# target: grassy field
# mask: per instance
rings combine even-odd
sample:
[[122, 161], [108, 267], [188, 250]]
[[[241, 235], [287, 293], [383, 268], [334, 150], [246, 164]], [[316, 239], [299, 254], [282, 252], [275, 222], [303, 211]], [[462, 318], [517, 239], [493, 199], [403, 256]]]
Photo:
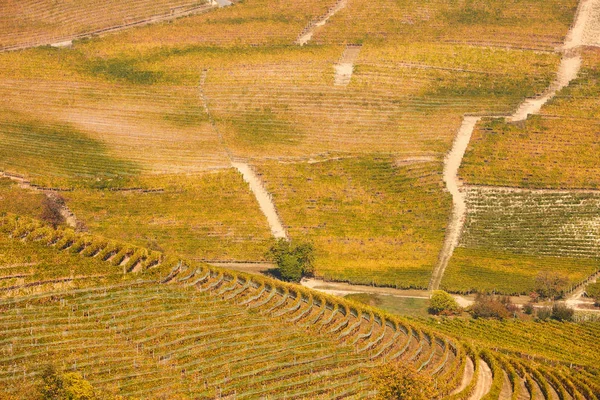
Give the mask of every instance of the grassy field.
[[420, 163], [397, 166], [393, 158], [381, 156], [314, 163], [281, 164], [275, 163], [261, 165], [258, 169], [269, 191], [273, 194], [275, 203], [291, 237], [295, 239], [312, 241], [317, 249], [316, 274], [331, 279], [347, 280], [356, 283], [377, 284], [402, 287], [425, 287], [443, 241], [444, 229], [450, 206], [449, 196], [442, 191], [439, 181], [440, 166], [436, 163]]
[[381, 295], [361, 293], [362, 294], [352, 294], [344, 296], [347, 299], [381, 309], [393, 314], [411, 317], [422, 317], [426, 318], [428, 315], [427, 309], [429, 305], [429, 299], [398, 297], [390, 295]]
[[64, 194], [67, 204], [92, 233], [137, 244], [149, 248], [196, 259], [253, 260], [262, 259], [270, 243], [270, 232], [266, 219], [261, 213], [255, 199], [238, 173], [231, 168], [219, 172], [187, 176], [169, 175], [142, 179], [142, 186], [162, 190], [152, 192], [132, 191], [76, 190]]
[[600, 204], [600, 197], [596, 194], [560, 192], [510, 192], [500, 189], [471, 187], [467, 189], [467, 199], [468, 213], [460, 243], [453, 256], [441, 285], [447, 289], [461, 291], [478, 290], [528, 294], [534, 287], [536, 274], [543, 271], [552, 271], [565, 275], [570, 285], [580, 282], [598, 269], [600, 256], [598, 249], [600, 234], [597, 221]]
[[519, 124], [511, 124], [496, 120], [483, 120], [475, 131], [461, 168], [460, 174], [468, 183], [526, 187], [533, 188], [600, 188], [598, 158], [600, 150], [600, 141], [598, 137], [598, 117], [600, 110], [596, 100], [600, 87], [600, 52], [594, 49], [589, 49], [584, 54], [584, 64], [579, 76], [566, 88], [559, 92], [555, 99], [542, 108], [541, 115], [530, 117], [526, 122]]

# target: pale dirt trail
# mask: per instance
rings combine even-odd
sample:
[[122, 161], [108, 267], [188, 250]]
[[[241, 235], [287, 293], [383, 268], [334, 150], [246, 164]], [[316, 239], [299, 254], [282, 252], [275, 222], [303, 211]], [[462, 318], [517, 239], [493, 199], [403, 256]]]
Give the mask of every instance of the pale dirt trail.
[[352, 45], [348, 45], [345, 49], [338, 63], [334, 65], [334, 69], [335, 73], [334, 78], [334, 86], [346, 86], [350, 83], [352, 76], [354, 68], [354, 64], [361, 50], [361, 46]]
[[202, 102], [203, 107], [208, 117], [213, 129], [217, 135], [220, 143], [233, 167], [240, 173], [258, 202], [261, 212], [265, 215], [273, 237], [289, 240], [289, 238], [270, 195], [265, 188], [260, 178], [249, 164], [239, 160], [235, 160], [232, 152], [227, 145], [213, 118], [209, 108], [209, 101], [203, 89], [207, 76], [208, 70], [203, 70], [199, 84], [199, 96]]
[[467, 357], [466, 360], [465, 367], [460, 386], [454, 390], [449, 394], [454, 395], [461, 392], [462, 391], [466, 388], [473, 378], [474, 374], [474, 364], [470, 357]]
[[336, 3], [326, 14], [315, 21], [311, 21], [307, 27], [305, 28], [296, 41], [295, 44], [302, 46], [308, 43], [318, 28], [326, 24], [327, 21], [340, 10], [346, 7], [347, 3], [347, 0], [338, 0]]
[[486, 362], [480, 359], [480, 368], [478, 374], [478, 380], [473, 392], [469, 398], [469, 400], [479, 400], [485, 396], [490, 390], [492, 385], [493, 379], [492, 371]]
[[[528, 115], [538, 113], [545, 104], [555, 96], [557, 92], [567, 86], [578, 75], [582, 62], [579, 47], [590, 42], [592, 35], [588, 33], [592, 24], [596, 33], [600, 33], [599, 21], [591, 19], [592, 10], [597, 10], [600, 17], [600, 0], [582, 0], [579, 5], [574, 23], [568, 33], [562, 48], [563, 55], [555, 80], [541, 97], [537, 98], [527, 99], [521, 104], [513, 115], [509, 117], [508, 121], [514, 122], [526, 120]], [[452, 148], [445, 160], [444, 171], [444, 181], [453, 198], [453, 210], [451, 220], [447, 228], [445, 241], [436, 267], [433, 272], [429, 287], [430, 291], [438, 288], [446, 268], [455, 248], [459, 241], [466, 214], [465, 196], [461, 189], [461, 185], [458, 175], [458, 171], [473, 131], [480, 118], [467, 116], [464, 119]]]
[[248, 183], [251, 190], [258, 202], [262, 212], [266, 217], [273, 236], [276, 238], [289, 239], [283, 224], [278, 215], [274, 204], [270, 195], [265, 189], [261, 180], [249, 164], [240, 162], [232, 162], [233, 167], [237, 169], [242, 175], [244, 180]]
[[458, 176], [458, 172], [464, 155], [470, 141], [474, 129], [480, 117], [467, 116], [465, 117], [456, 137], [450, 152], [445, 158], [443, 176], [446, 187], [452, 196], [453, 200], [453, 209], [450, 223], [447, 228], [445, 239], [438, 263], [433, 271], [431, 280], [429, 286], [429, 290], [437, 290], [452, 254], [459, 241], [466, 214], [466, 203], [465, 194], [461, 189], [461, 182]]

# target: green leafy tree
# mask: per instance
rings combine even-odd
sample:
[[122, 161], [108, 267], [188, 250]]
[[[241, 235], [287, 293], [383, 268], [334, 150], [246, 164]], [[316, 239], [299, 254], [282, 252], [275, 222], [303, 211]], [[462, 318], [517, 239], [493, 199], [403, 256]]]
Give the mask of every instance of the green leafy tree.
[[558, 321], [572, 321], [574, 314], [574, 310], [568, 307], [564, 304], [559, 303], [555, 303], [552, 307], [551, 318]]
[[462, 309], [461, 308], [453, 297], [448, 293], [444, 291], [440, 290], [435, 290], [431, 296], [429, 305], [428, 312], [435, 315], [455, 315], [460, 313]]
[[419, 372], [413, 364], [393, 363], [389, 363], [380, 367], [376, 368], [372, 374], [372, 380], [377, 391], [376, 399], [381, 400], [430, 400], [436, 397], [437, 393], [434, 379], [429, 375]]
[[267, 252], [266, 257], [276, 263], [282, 279], [294, 282], [299, 282], [303, 276], [313, 275], [314, 269], [314, 248], [312, 244], [308, 243], [304, 243], [294, 244], [284, 239], [278, 239]]
[[588, 284], [588, 285], [585, 290], [587, 296], [593, 299], [597, 305], [600, 304], [600, 282], [596, 282], [598, 283], [594, 283]]

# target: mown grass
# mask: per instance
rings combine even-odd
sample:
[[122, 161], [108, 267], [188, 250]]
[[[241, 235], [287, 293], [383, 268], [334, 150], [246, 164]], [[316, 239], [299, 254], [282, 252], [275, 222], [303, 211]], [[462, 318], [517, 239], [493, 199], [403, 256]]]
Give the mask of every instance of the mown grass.
[[360, 293], [362, 294], [351, 294], [344, 296], [347, 299], [368, 305], [373, 307], [382, 309], [392, 314], [396, 314], [404, 316], [415, 317], [427, 317], [428, 315], [427, 309], [429, 305], [429, 300], [427, 299], [400, 297], [389, 295], [383, 295]]
[[168, 176], [142, 179], [143, 187], [159, 188], [164, 191], [145, 193], [138, 191], [121, 192], [117, 191], [77, 190], [64, 194], [68, 206], [86, 225], [92, 233], [191, 258], [235, 260], [251, 260], [262, 259], [270, 243], [270, 233], [268, 225], [248, 187], [237, 172], [230, 170], [194, 176]]
[[272, 163], [260, 165], [258, 169], [293, 240], [309, 240], [315, 243], [317, 256], [316, 263], [316, 274], [330, 279], [402, 287], [426, 287], [444, 237], [444, 230], [450, 209], [450, 196], [443, 192], [439, 181], [440, 165], [436, 163], [428, 163], [397, 167], [391, 157], [380, 156], [313, 163], [284, 164]]
[[587, 50], [584, 56], [584, 66], [578, 77], [541, 110], [541, 116], [530, 116], [524, 123], [512, 124], [499, 120], [485, 120], [480, 123], [475, 131], [461, 168], [460, 175], [469, 183], [528, 187], [537, 188], [600, 188], [600, 172], [598, 158], [600, 151], [600, 140], [597, 133], [599, 125], [600, 109], [597, 103], [597, 97], [600, 92], [600, 53], [595, 50]]

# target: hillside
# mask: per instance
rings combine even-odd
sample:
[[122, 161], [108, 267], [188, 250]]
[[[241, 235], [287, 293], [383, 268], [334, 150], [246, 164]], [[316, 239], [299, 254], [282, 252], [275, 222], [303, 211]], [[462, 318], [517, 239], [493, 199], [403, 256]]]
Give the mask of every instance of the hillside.
[[0, 398], [34, 398], [47, 363], [63, 373], [78, 372], [102, 399], [133, 398], [377, 398], [376, 373], [390, 366], [409, 365], [434, 380], [435, 398], [458, 400], [567, 400], [600, 398], [597, 339], [599, 322], [559, 322], [510, 319], [499, 321], [461, 316], [428, 318], [404, 317], [403, 307], [391, 307], [397, 314], [276, 279], [269, 250], [275, 243], [310, 244], [313, 281], [346, 285], [338, 292], [368, 296], [378, 293], [420, 301], [423, 316], [432, 291], [442, 288], [469, 305], [476, 293], [511, 294], [518, 305], [526, 303], [542, 275], [556, 278], [558, 296], [594, 316], [600, 309], [584, 298], [586, 285], [600, 274], [600, 142], [597, 131], [600, 0], [462, 0], [458, 1], [350, 0], [128, 1], [9, 1], [0, 6]]

